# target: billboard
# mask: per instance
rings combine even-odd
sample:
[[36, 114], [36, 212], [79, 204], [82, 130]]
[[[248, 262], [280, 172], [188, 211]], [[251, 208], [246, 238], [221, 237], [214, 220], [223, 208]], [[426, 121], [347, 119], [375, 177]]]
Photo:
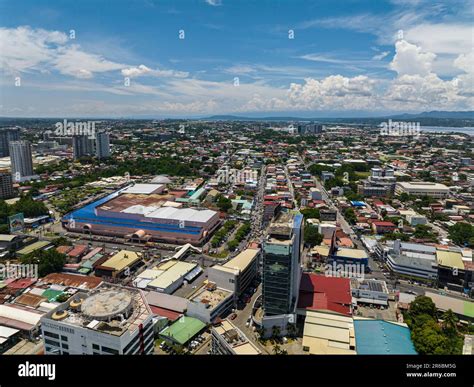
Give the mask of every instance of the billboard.
[[23, 230], [24, 226], [24, 214], [22, 213], [18, 213], [16, 214], [8, 217], [9, 221], [10, 232], [15, 232]]

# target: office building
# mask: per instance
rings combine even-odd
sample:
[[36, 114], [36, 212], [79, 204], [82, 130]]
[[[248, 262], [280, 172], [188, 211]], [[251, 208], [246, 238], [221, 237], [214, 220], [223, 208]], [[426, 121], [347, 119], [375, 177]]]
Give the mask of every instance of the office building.
[[34, 174], [32, 158], [31, 146], [30, 142], [26, 141], [11, 141], [9, 147], [10, 147], [11, 169], [12, 178], [16, 182], [22, 182], [30, 180], [36, 179], [39, 177]]
[[12, 178], [11, 174], [7, 173], [0, 173], [0, 199], [7, 199], [13, 197], [14, 195], [13, 185]]
[[41, 318], [41, 327], [45, 354], [152, 354], [154, 346], [153, 314], [146, 301], [144, 294], [138, 290], [104, 283], [94, 290], [87, 292], [82, 290], [78, 292], [67, 301], [61, 304]]
[[301, 252], [303, 244], [303, 216], [299, 214], [282, 213], [269, 227], [269, 231], [263, 246], [263, 306], [264, 316], [262, 320], [266, 334], [270, 333], [274, 326], [279, 326], [281, 334], [285, 334], [288, 324], [296, 322], [295, 316], [302, 270], [301, 265]]
[[100, 159], [106, 158], [110, 157], [110, 143], [109, 134], [106, 132], [98, 132], [96, 136], [96, 143], [95, 145], [96, 157]]
[[19, 141], [20, 139], [20, 133], [19, 129], [11, 128], [7, 128], [5, 129], [1, 129], [0, 132], [0, 157], [6, 157], [10, 156], [10, 150], [9, 145], [11, 141]]
[[76, 159], [87, 156], [90, 156], [94, 154], [94, 140], [85, 135], [77, 135], [72, 137], [73, 153], [73, 158]]

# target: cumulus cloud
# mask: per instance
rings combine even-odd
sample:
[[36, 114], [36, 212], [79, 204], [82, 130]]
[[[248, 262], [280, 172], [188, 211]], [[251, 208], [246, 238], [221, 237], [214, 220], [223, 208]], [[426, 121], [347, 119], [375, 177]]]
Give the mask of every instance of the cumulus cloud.
[[293, 106], [304, 109], [314, 109], [318, 110], [329, 109], [367, 108], [372, 103], [371, 99], [374, 92], [375, 81], [365, 76], [358, 76], [350, 78], [339, 75], [327, 77], [321, 80], [310, 78], [306, 79], [304, 84], [300, 84], [292, 83], [289, 89], [288, 96]]
[[396, 42], [395, 47], [396, 53], [389, 67], [400, 75], [412, 75], [416, 74], [423, 75], [428, 75], [431, 71], [433, 62], [436, 57], [435, 54], [428, 52], [423, 52], [421, 48], [404, 40], [400, 40]]

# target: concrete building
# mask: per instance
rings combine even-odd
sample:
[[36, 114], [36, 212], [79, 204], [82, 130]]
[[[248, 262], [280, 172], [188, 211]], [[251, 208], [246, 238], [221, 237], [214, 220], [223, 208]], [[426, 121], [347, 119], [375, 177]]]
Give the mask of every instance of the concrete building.
[[261, 351], [243, 334], [241, 330], [236, 327], [231, 321], [225, 319], [218, 325], [213, 326], [211, 329], [212, 340], [211, 347], [212, 354], [227, 355], [260, 355]]
[[45, 354], [152, 354], [154, 349], [152, 313], [142, 292], [138, 290], [109, 284], [103, 284], [96, 289], [89, 292], [79, 291], [67, 301], [45, 315], [41, 319], [41, 327], [45, 351]]
[[373, 279], [367, 279], [363, 280], [355, 279], [351, 279], [351, 290], [352, 296], [356, 299], [357, 303], [369, 304], [373, 304], [387, 306], [389, 297], [389, 292], [385, 281], [381, 281]]
[[22, 182], [35, 179], [39, 177], [34, 174], [32, 158], [31, 146], [30, 142], [26, 141], [12, 141], [9, 143], [10, 149], [11, 167], [11, 171], [12, 177], [15, 182]]
[[94, 139], [92, 139], [86, 135], [76, 135], [72, 137], [73, 155], [73, 159], [78, 159], [85, 156], [92, 156], [94, 153]]
[[233, 293], [225, 289], [216, 287], [218, 286], [211, 282], [207, 282], [193, 293], [189, 298], [188, 310], [187, 311], [187, 316], [194, 317], [209, 324], [214, 323], [216, 319], [224, 315], [231, 309], [234, 303], [234, 297]]
[[436, 257], [436, 249], [435, 247], [411, 243], [404, 243], [396, 240], [384, 250], [383, 255], [390, 270], [399, 275], [428, 281], [436, 281], [438, 276], [438, 267]]
[[281, 334], [286, 334], [288, 323], [296, 323], [296, 309], [302, 272], [301, 261], [301, 253], [303, 245], [303, 216], [299, 214], [282, 213], [275, 221], [270, 224], [268, 234], [263, 245], [263, 283], [262, 290], [264, 315], [262, 322], [266, 334], [270, 333], [274, 326], [279, 326]]
[[214, 282], [217, 286], [233, 292], [236, 299], [240, 296], [254, 279], [257, 273], [258, 263], [260, 253], [260, 249], [246, 249], [223, 265], [215, 265], [212, 267], [208, 268], [208, 277], [209, 281]]
[[8, 173], [0, 173], [0, 199], [7, 199], [11, 198], [15, 195], [13, 187], [12, 175]]
[[98, 132], [96, 135], [95, 152], [97, 158], [101, 159], [110, 157], [110, 142], [109, 133], [105, 132]]
[[162, 293], [170, 294], [177, 290], [185, 281], [189, 282], [202, 272], [202, 269], [195, 263], [191, 263], [179, 261], [173, 259], [162, 263], [155, 267], [156, 268], [146, 270], [139, 274], [133, 282], [136, 287], [151, 290]]
[[10, 156], [10, 150], [9, 143], [12, 141], [19, 141], [20, 139], [20, 130], [15, 128], [8, 128], [0, 130], [0, 157], [6, 157]]
[[447, 197], [449, 193], [449, 189], [446, 185], [438, 183], [428, 182], [398, 182], [395, 187], [395, 193], [398, 195], [405, 193], [416, 196], [429, 196], [435, 198], [443, 198]]

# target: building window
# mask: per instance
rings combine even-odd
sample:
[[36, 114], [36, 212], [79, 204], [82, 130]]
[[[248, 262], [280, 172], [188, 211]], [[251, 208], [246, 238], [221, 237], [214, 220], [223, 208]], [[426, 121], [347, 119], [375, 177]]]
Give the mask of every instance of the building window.
[[103, 346], [102, 347], [102, 352], [112, 354], [117, 354], [119, 353], [118, 350], [110, 348]]
[[68, 337], [61, 335], [61, 340], [64, 341], [68, 341]]
[[59, 339], [59, 335], [51, 332], [45, 331], [43, 331], [44, 336], [50, 337], [52, 338]]
[[58, 347], [60, 346], [59, 342], [53, 340], [47, 339], [45, 339], [45, 343], [51, 345]]
[[65, 349], [69, 349], [68, 344], [62, 343], [62, 348]]
[[92, 347], [94, 350], [100, 350], [100, 349], [99, 345], [95, 344], [93, 344]]

